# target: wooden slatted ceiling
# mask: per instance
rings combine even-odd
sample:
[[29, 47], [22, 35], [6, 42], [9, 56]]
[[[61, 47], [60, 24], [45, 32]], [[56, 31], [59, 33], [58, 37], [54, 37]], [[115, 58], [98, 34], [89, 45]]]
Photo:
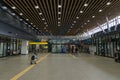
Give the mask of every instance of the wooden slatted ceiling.
[[[37, 27], [38, 28], [42, 31], [46, 31], [45, 28], [54, 35], [75, 35], [79, 33], [83, 33], [84, 31], [89, 30], [97, 26], [97, 23], [103, 24], [102, 23], [106, 22], [105, 18], [106, 16], [110, 18], [108, 19], [111, 19], [116, 16], [119, 15], [120, 11], [120, 0], [4, 0], [4, 1], [7, 5], [11, 7], [15, 6], [17, 8], [13, 10], [19, 14], [19, 13], [23, 13], [22, 18], [26, 19], [30, 19], [28, 21], [28, 23], [33, 23], [32, 25]], [[39, 9], [36, 9], [35, 6], [39, 5]], [[108, 2], [112, 3], [108, 6], [106, 5]], [[85, 3], [89, 4], [87, 5], [89, 6], [84, 7]], [[59, 5], [63, 6], [60, 8], [58, 8], [58, 4]], [[104, 10], [101, 12], [99, 12], [100, 9]], [[80, 11], [83, 11], [83, 13], [80, 13]], [[61, 14], [58, 14], [58, 12], [61, 12]], [[95, 16], [95, 18], [92, 18], [92, 16]], [[78, 17], [79, 17], [79, 19], [75, 18]], [[39, 14], [42, 13], [42, 15]], [[58, 19], [59, 17], [60, 19], [60, 20]], [[60, 26], [57, 25], [61, 24], [60, 25]], [[46, 20], [41, 20], [44, 19]], [[89, 20], [90, 22], [87, 21]], [[82, 26], [84, 27], [81, 27]]]

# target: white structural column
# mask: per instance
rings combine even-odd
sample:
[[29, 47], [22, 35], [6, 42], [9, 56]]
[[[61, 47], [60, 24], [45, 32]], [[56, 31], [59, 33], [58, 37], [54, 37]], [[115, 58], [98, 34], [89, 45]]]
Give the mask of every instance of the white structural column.
[[97, 23], [99, 28], [105, 33], [106, 33], [104, 29], [101, 27], [99, 23]]
[[109, 33], [111, 30], [109, 24], [109, 20], [107, 16], [106, 18], [107, 22], [107, 27]]
[[36, 45], [36, 50], [40, 49], [39, 48], [39, 44]]
[[91, 54], [95, 54], [96, 50], [96, 46], [92, 45], [89, 46], [90, 52]]
[[28, 49], [29, 45], [27, 40], [23, 40], [22, 42], [21, 53], [22, 54], [28, 54]]

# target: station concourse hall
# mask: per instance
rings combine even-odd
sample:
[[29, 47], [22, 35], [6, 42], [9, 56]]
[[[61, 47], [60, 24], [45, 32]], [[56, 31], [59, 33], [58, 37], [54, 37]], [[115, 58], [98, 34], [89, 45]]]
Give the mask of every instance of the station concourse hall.
[[120, 80], [120, 0], [0, 0], [0, 80]]

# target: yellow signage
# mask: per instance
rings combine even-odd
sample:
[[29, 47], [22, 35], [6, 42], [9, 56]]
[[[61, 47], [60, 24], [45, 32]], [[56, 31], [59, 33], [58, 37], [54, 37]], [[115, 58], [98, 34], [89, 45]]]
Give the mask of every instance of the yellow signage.
[[48, 42], [29, 42], [29, 44], [40, 44], [41, 45], [48, 44]]

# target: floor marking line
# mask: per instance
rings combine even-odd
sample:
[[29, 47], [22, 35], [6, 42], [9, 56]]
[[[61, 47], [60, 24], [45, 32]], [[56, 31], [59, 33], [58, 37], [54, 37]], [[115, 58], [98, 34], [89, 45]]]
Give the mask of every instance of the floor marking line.
[[79, 59], [75, 56], [76, 55], [68, 54], [75, 59]]
[[[32, 65], [30, 65], [30, 66], [26, 68], [22, 71], [16, 75], [11, 79], [9, 80], [16, 80], [22, 76], [30, 70], [36, 65], [34, 64]], [[38, 63], [42, 61], [46, 58], [47, 58], [47, 57], [49, 54], [46, 55], [40, 58], [39, 59], [36, 63]]]

